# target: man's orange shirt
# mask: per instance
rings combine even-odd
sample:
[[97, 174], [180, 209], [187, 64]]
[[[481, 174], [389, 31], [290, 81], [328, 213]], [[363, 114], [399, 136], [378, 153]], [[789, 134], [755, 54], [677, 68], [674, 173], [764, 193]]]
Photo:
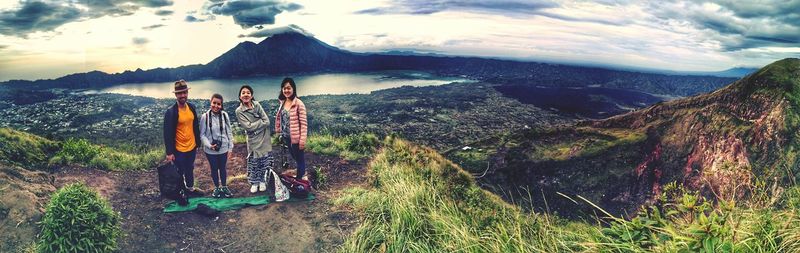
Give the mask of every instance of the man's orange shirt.
[[196, 147], [195, 138], [195, 134], [193, 130], [193, 124], [194, 116], [187, 104], [182, 108], [178, 106], [178, 122], [176, 132], [176, 150], [180, 152], [187, 152], [192, 151]]

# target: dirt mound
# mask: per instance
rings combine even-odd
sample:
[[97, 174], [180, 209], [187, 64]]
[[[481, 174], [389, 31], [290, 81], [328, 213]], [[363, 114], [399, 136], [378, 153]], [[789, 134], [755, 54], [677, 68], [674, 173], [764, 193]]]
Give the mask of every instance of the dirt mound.
[[0, 252], [20, 252], [34, 241], [40, 229], [36, 224], [41, 219], [50, 194], [56, 189], [51, 183], [52, 179], [48, 173], [40, 171], [32, 171], [17, 167], [0, 165]]

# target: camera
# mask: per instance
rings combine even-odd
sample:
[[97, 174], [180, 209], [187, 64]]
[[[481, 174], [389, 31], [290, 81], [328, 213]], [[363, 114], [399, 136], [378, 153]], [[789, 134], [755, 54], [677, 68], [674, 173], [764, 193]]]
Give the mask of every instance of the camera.
[[[222, 142], [220, 141], [222, 140], [218, 140], [214, 139], [211, 144], [213, 150], [218, 151], [220, 150]], [[216, 147], [215, 148], [212, 146], [216, 145]]]

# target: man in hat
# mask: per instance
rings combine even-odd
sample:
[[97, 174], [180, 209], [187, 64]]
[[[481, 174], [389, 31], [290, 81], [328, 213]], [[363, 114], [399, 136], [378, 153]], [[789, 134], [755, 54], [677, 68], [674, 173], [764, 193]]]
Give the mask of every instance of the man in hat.
[[200, 141], [200, 134], [197, 113], [194, 105], [188, 102], [188, 94], [189, 88], [187, 82], [183, 80], [179, 80], [174, 83], [174, 88], [173, 92], [176, 96], [177, 102], [166, 111], [164, 118], [163, 132], [166, 154], [166, 160], [173, 162], [178, 169], [179, 174], [183, 177], [187, 192], [202, 195], [202, 192], [194, 188], [194, 177], [193, 173], [196, 154], [196, 149], [199, 145]]

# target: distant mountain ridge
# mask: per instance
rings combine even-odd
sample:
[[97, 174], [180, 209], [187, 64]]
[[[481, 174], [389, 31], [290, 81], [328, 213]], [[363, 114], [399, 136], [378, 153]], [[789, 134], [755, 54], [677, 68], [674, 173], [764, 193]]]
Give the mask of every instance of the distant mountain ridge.
[[193, 80], [213, 78], [232, 78], [262, 75], [285, 75], [318, 72], [346, 72], [396, 70], [420, 70], [448, 76], [461, 76], [501, 84], [527, 85], [557, 87], [584, 87], [588, 86], [631, 89], [649, 93], [685, 96], [713, 90], [736, 79], [705, 76], [674, 76], [555, 64], [469, 57], [426, 55], [355, 53], [336, 48], [314, 38], [291, 31], [270, 36], [259, 43], [242, 42], [205, 65], [200, 64], [177, 67], [129, 71], [113, 74], [96, 71], [74, 74], [54, 79], [32, 81], [12, 80], [3, 83], [16, 88], [36, 89], [41, 88], [103, 88], [125, 83], [158, 82], [168, 82], [180, 79]]

